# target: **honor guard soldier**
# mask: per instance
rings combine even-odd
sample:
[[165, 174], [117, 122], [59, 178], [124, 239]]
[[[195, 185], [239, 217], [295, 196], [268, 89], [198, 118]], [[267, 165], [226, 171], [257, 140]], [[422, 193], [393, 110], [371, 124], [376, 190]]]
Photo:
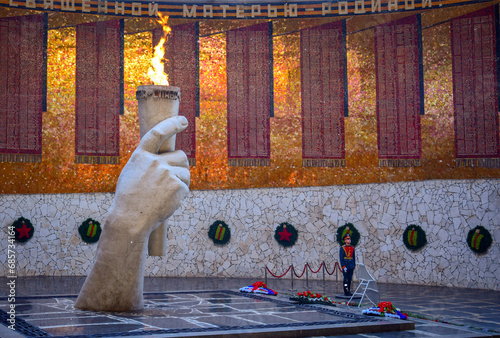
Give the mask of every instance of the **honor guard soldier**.
[[350, 290], [351, 286], [352, 278], [356, 263], [355, 262], [355, 248], [351, 244], [351, 237], [348, 233], [342, 238], [345, 244], [340, 247], [339, 255], [341, 268], [342, 268], [343, 278], [343, 287], [345, 296], [353, 296]]

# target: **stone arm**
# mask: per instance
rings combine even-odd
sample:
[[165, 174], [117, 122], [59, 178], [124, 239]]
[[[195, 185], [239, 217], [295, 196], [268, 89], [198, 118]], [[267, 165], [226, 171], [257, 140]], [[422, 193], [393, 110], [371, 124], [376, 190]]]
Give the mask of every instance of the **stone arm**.
[[145, 135], [120, 174], [117, 184], [115, 196], [102, 232], [98, 246], [94, 265], [84, 284], [75, 304], [76, 308], [97, 311], [126, 311], [143, 309], [143, 289], [144, 271], [149, 235], [162, 222], [172, 215], [189, 191], [190, 174], [186, 155], [181, 151], [176, 151], [157, 154], [158, 149], [163, 142], [187, 127], [187, 121], [183, 116], [168, 119], [160, 123]]

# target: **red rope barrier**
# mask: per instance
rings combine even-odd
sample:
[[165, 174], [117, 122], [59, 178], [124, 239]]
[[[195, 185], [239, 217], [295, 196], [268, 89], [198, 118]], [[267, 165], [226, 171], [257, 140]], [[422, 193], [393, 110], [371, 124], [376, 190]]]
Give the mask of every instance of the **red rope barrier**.
[[274, 277], [276, 278], [280, 278], [286, 275], [291, 268], [292, 266], [290, 265], [288, 269], [287, 269], [285, 273], [279, 276], [276, 275], [271, 272], [267, 266], [266, 267], [267, 271]]
[[301, 274], [299, 275], [295, 272], [295, 268], [291, 264], [288, 268], [283, 274], [278, 276], [278, 275], [273, 274], [270, 269], [266, 266], [267, 271], [274, 277], [276, 278], [280, 278], [284, 277], [292, 268], [292, 272], [297, 278], [301, 278], [304, 274], [307, 267], [313, 273], [318, 273], [321, 269], [323, 267], [328, 275], [333, 275], [338, 267], [340, 272], [341, 268], [338, 262], [335, 262], [332, 272], [330, 273], [327, 268], [326, 263], [322, 262], [319, 267], [316, 271], [312, 270], [312, 269], [308, 263], [306, 263], [303, 270]]
[[306, 265], [312, 273], [318, 273], [321, 269], [324, 263], [325, 262], [322, 262], [319, 267], [318, 270], [314, 271], [312, 269], [308, 263], [306, 263]]
[[292, 270], [294, 274], [297, 278], [301, 278], [304, 274], [306, 270], [307, 265], [308, 266], [307, 263], [304, 267], [304, 268], [301, 275], [300, 276], [296, 274], [295, 269], [294, 267]]
[[326, 264], [325, 267], [325, 271], [326, 271], [328, 275], [332, 275], [334, 274], [337, 267], [338, 267], [340, 271], [341, 268], [338, 262], [335, 262], [334, 267], [331, 273], [330, 273], [326, 267]]

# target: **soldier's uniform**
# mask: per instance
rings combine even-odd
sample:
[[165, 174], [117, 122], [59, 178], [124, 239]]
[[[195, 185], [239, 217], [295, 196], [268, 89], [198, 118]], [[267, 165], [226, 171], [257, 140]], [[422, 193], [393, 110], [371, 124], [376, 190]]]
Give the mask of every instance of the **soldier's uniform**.
[[[339, 255], [340, 263], [342, 269], [343, 277], [343, 287], [345, 296], [352, 296], [351, 290], [351, 284], [352, 280], [353, 272], [355, 268], [355, 250], [354, 246], [345, 244], [340, 247]], [[344, 243], [347, 237], [351, 238], [349, 234], [346, 234], [343, 239]]]

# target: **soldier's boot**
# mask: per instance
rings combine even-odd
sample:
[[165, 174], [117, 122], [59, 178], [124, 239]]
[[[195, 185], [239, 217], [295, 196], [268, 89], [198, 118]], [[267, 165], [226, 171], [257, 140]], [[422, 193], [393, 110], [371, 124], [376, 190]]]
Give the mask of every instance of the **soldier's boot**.
[[349, 296], [350, 294], [348, 287], [348, 284], [344, 284], [343, 286], [344, 290], [344, 294], [345, 296]]

